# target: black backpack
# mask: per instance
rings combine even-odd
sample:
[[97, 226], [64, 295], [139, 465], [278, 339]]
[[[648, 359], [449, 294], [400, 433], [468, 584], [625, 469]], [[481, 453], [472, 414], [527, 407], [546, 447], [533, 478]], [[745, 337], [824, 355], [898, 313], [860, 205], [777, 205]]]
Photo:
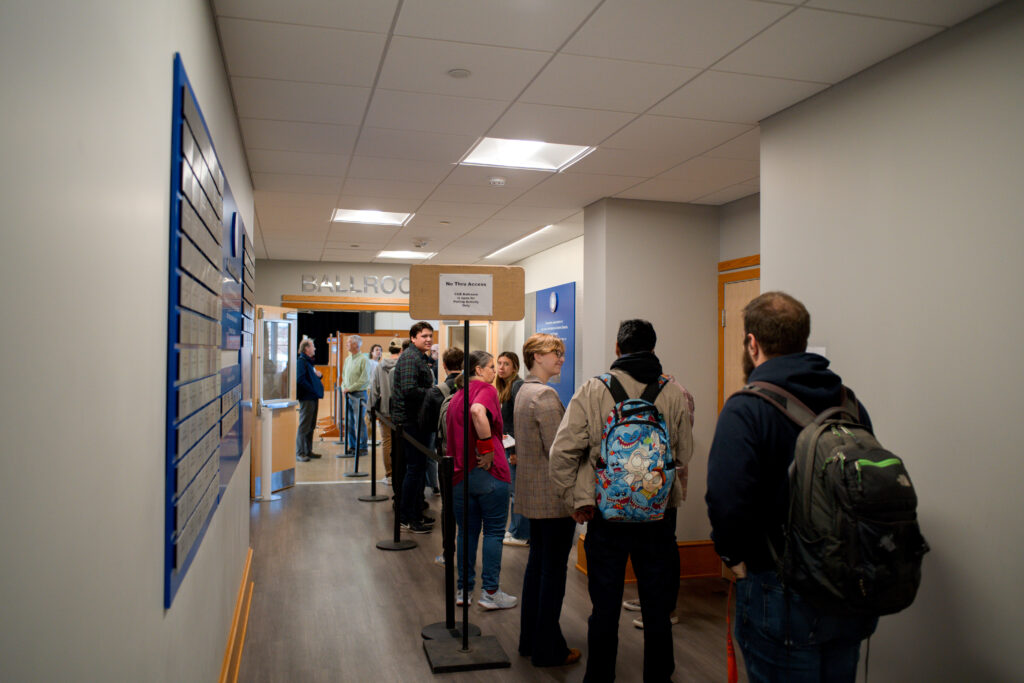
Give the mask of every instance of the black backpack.
[[852, 391], [843, 386], [843, 403], [817, 415], [786, 390], [765, 382], [752, 382], [739, 392], [755, 395], [771, 403], [801, 427], [789, 472], [789, 509], [783, 552], [771, 547], [784, 585], [827, 613], [851, 615], [883, 615], [897, 612], [912, 604], [920, 583], [922, 558], [929, 549], [916, 520], [917, 496], [902, 460], [879, 444], [872, 433], [860, 424], [858, 403]]

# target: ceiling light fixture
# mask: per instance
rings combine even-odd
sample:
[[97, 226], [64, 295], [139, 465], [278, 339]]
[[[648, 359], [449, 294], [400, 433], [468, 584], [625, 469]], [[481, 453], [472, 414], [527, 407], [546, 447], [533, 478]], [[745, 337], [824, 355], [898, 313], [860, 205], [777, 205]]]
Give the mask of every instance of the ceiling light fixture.
[[335, 209], [331, 222], [342, 222], [384, 225], [404, 226], [416, 214], [387, 212], [372, 210], [357, 210]]
[[475, 145], [460, 163], [466, 165], [494, 166], [556, 172], [564, 170], [596, 149], [592, 147], [548, 143], [541, 141], [483, 138]]
[[380, 251], [377, 256], [379, 258], [401, 259], [418, 260], [422, 260], [431, 258], [436, 255], [436, 252], [397, 251]]
[[488, 255], [484, 258], [493, 258], [497, 256], [501, 253], [516, 246], [533, 237], [555, 226], [552, 225], [548, 225], [534, 232], [519, 239], [512, 243], [507, 245]]

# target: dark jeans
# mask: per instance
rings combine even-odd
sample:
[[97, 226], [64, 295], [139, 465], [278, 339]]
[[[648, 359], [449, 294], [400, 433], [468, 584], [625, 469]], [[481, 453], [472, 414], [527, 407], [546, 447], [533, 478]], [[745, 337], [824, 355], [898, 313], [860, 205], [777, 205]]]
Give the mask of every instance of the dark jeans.
[[531, 540], [522, 591], [520, 635], [518, 649], [520, 655], [530, 656], [533, 666], [555, 666], [563, 664], [569, 653], [559, 622], [565, 591], [567, 572], [567, 562], [575, 533], [576, 522], [570, 517], [546, 519], [530, 518]]
[[751, 683], [783, 682], [803, 683], [820, 682], [851, 683], [855, 682], [861, 641], [872, 634], [877, 624], [877, 617], [843, 617], [825, 614], [803, 601], [795, 592], [786, 594], [774, 570], [750, 575], [737, 583], [735, 638], [742, 651]]
[[614, 681], [618, 639], [618, 631], [627, 559], [631, 558], [637, 580], [643, 622], [644, 648], [643, 680], [647, 683], [669, 681], [675, 668], [670, 616], [676, 605], [680, 573], [678, 550], [675, 537], [676, 508], [669, 508], [661, 521], [640, 523], [609, 522], [597, 515], [589, 524], [584, 544], [587, 563], [589, 592], [593, 607], [588, 630], [588, 657], [584, 682]]
[[360, 453], [368, 451], [367, 440], [367, 428], [365, 422], [367, 399], [367, 391], [350, 391], [346, 393], [346, 452], [356, 453], [357, 448]]
[[296, 455], [307, 456], [312, 452], [312, 441], [316, 423], [318, 410], [318, 399], [304, 400], [299, 401], [299, 418], [296, 439]]
[[[427, 457], [419, 450], [409, 445], [403, 437], [400, 443], [393, 443], [392, 448], [401, 448], [405, 463], [405, 471], [402, 489], [400, 512], [400, 518], [402, 522], [412, 522], [422, 519], [422, 503], [424, 499], [424, 487], [426, 463]], [[408, 434], [421, 443], [425, 443], [415, 426], [406, 425], [403, 433]]]
[[521, 514], [514, 512], [515, 481], [516, 479], [516, 465], [510, 465], [511, 479], [512, 484], [510, 490], [511, 491], [510, 500], [513, 510], [510, 514], [510, 521], [508, 529], [508, 533], [513, 537], [520, 540], [530, 540], [530, 520]]

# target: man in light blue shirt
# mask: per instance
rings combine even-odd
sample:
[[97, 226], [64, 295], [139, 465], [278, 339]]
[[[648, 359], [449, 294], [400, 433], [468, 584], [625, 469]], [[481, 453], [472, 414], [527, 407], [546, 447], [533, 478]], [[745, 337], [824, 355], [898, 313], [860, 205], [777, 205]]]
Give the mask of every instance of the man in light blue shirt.
[[342, 389], [346, 399], [346, 453], [352, 455], [358, 450], [360, 455], [366, 455], [368, 451], [365, 418], [367, 403], [367, 390], [370, 384], [369, 359], [367, 353], [361, 353], [362, 339], [359, 335], [351, 335], [348, 339], [349, 356], [344, 363]]

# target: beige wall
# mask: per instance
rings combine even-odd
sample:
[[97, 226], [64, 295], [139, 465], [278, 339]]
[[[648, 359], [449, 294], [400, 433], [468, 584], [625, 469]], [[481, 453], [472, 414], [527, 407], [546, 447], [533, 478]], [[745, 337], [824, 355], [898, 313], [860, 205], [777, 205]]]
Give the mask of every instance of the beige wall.
[[[633, 200], [605, 199], [585, 209], [585, 275], [587, 286], [583, 327], [584, 378], [605, 370], [614, 358], [614, 341], [620, 320], [639, 317], [652, 321], [658, 334], [656, 351], [666, 372], [675, 376], [696, 398], [694, 453], [689, 472], [688, 501], [679, 514], [678, 533], [680, 540], [707, 539], [710, 532], [703, 497], [706, 487], [707, 455], [716, 420], [717, 380], [717, 331], [714, 325], [717, 305], [717, 262], [719, 251], [718, 213], [715, 207]], [[603, 296], [594, 296], [595, 291], [603, 291]]]
[[93, 3], [54, 0], [46, 3], [4, 3], [0, 25], [0, 84], [4, 105], [2, 182], [4, 190], [0, 283], [5, 291], [0, 310], [6, 330], [26, 344], [9, 341], [0, 363], [4, 389], [0, 404], [0, 480], [5, 484], [0, 503], [0, 605], [0, 676], [6, 680], [212, 681], [219, 673], [249, 542], [248, 454], [238, 467], [171, 609], [163, 610], [165, 495], [165, 421], [169, 192], [173, 56], [180, 51], [244, 220], [252, 228], [252, 194], [209, 5], [205, 0], [115, 0]]
[[749, 256], [760, 253], [760, 194], [755, 194], [719, 207], [719, 228], [720, 232], [719, 261], [725, 261]]
[[865, 401], [882, 442], [906, 459], [920, 499], [919, 518], [932, 550], [925, 560], [918, 602], [903, 613], [883, 618], [871, 648], [871, 681], [1024, 681], [1024, 661], [1016, 652], [1024, 625], [1024, 531], [1020, 489], [1024, 472], [1019, 425], [1024, 359], [1013, 344], [1024, 336], [1020, 299], [1024, 278], [1019, 262], [1024, 249], [1020, 198], [1024, 168], [1021, 116], [1024, 111], [1024, 3], [1006, 3], [762, 123], [762, 271], [764, 287], [785, 289], [804, 301], [812, 314], [812, 344], [825, 345], [834, 367]]

